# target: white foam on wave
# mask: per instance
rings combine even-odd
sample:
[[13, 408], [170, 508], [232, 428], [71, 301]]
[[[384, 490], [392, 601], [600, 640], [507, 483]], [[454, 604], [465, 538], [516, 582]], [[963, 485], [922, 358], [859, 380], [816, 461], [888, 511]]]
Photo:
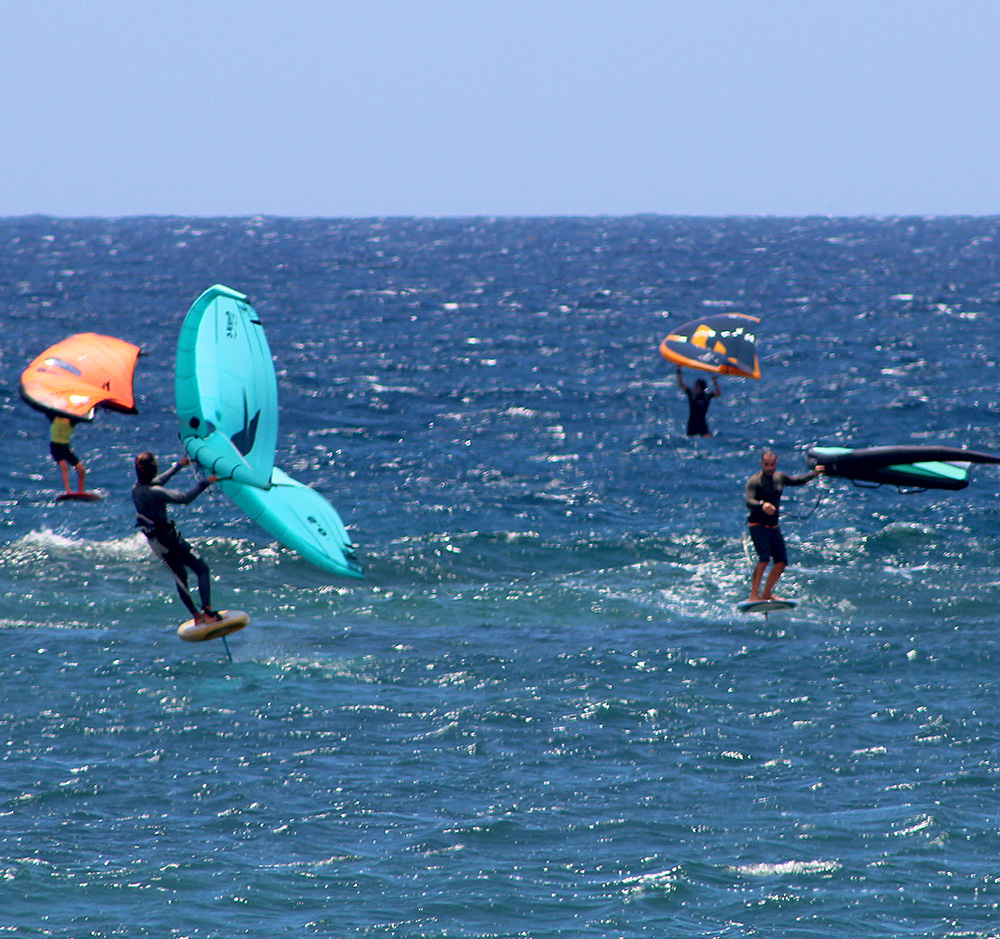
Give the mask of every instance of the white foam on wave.
[[771, 863], [767, 862], [737, 866], [731, 869], [738, 873], [746, 876], [759, 877], [786, 876], [824, 874], [832, 873], [840, 869], [842, 865], [838, 861], [828, 860], [815, 860], [811, 861], [788, 861]]
[[65, 549], [84, 543], [79, 539], [74, 539], [57, 533], [48, 528], [29, 532], [29, 533], [12, 543], [11, 547], [39, 548], [37, 547], [47, 548], [52, 547]]
[[625, 878], [622, 883], [628, 893], [643, 893], [651, 890], [671, 892], [678, 888], [679, 883], [682, 879], [683, 873], [679, 866], [667, 869], [643, 874]]
[[103, 557], [121, 559], [133, 559], [149, 552], [144, 538], [138, 531], [121, 538], [100, 540], [72, 537], [45, 527], [28, 533], [0, 550], [0, 555], [12, 561], [28, 558], [69, 556], [98, 553]]

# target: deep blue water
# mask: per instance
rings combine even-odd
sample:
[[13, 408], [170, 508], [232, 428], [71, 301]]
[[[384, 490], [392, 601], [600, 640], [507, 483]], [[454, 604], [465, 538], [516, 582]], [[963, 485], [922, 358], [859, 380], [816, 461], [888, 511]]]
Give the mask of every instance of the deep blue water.
[[[745, 618], [732, 605], [748, 591], [742, 489], [767, 444], [789, 472], [803, 472], [809, 444], [942, 443], [1000, 451], [1000, 219], [692, 219], [640, 217], [619, 220], [0, 219], [0, 378], [3, 382], [0, 535], [0, 931], [13, 936], [106, 937], [990, 937], [1000, 924], [1000, 717], [997, 712], [1000, 469], [981, 466], [964, 492], [905, 494], [826, 479], [786, 496], [784, 529], [792, 557], [781, 591], [801, 601], [792, 614]], [[280, 377], [282, 466], [332, 499], [356, 540], [367, 579], [334, 580], [279, 547], [215, 491], [173, 515], [213, 568], [216, 605], [249, 609], [254, 623], [223, 645], [180, 643], [174, 628], [185, 616], [167, 576], [132, 529], [131, 458], [140, 449], [177, 454], [172, 367], [177, 331], [190, 302], [216, 281], [248, 293], [265, 325]], [[104, 412], [72, 440], [104, 502], [54, 505], [58, 472], [48, 458], [46, 421], [18, 398], [19, 372], [47, 344], [81, 330], [111, 333], [142, 345], [136, 418]], [[763, 381], [728, 379], [709, 413], [712, 439], [685, 439], [686, 404], [656, 346], [670, 328], [708, 310], [759, 315]]]

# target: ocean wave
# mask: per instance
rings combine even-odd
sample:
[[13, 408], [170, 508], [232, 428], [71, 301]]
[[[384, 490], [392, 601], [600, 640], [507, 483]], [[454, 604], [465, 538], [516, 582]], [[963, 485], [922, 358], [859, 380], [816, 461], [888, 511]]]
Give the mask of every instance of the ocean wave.
[[685, 878], [683, 870], [680, 866], [651, 872], [624, 878], [620, 883], [627, 894], [643, 894], [651, 892], [670, 893], [676, 891]]
[[47, 559], [64, 559], [78, 556], [91, 558], [96, 555], [109, 559], [129, 560], [137, 558], [149, 551], [144, 537], [138, 532], [124, 537], [108, 539], [91, 539], [64, 534], [48, 528], [41, 528], [29, 532], [10, 544], [0, 547], [0, 561], [16, 565]]
[[840, 862], [831, 860], [761, 862], [730, 867], [729, 869], [743, 876], [764, 878], [768, 877], [830, 874], [840, 870], [842, 866]]

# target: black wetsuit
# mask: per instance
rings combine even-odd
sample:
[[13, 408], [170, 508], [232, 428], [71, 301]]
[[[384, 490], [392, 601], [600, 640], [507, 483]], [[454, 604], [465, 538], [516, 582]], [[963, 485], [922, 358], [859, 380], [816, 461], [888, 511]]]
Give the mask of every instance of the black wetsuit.
[[166, 565], [176, 578], [179, 597], [194, 617], [198, 613], [188, 588], [187, 568], [197, 576], [199, 593], [203, 609], [210, 609], [210, 573], [207, 564], [195, 554], [190, 545], [185, 541], [167, 515], [167, 504], [187, 505], [199, 496], [211, 484], [206, 480], [201, 481], [187, 493], [164, 488], [164, 484], [180, 470], [183, 464], [179, 461], [148, 484], [138, 482], [133, 486], [132, 497], [137, 513], [137, 524], [146, 536], [151, 549]]
[[[807, 483], [815, 477], [811, 473], [796, 477], [777, 471], [772, 474], [766, 474], [761, 470], [752, 476], [747, 482], [745, 495], [747, 507], [749, 511], [748, 522], [752, 539], [760, 561], [772, 560], [776, 563], [787, 563], [787, 555], [783, 538], [779, 528], [780, 500], [784, 486], [799, 486]], [[760, 503], [771, 503], [777, 511], [772, 515], [766, 514]]]
[[685, 388], [689, 403], [689, 413], [686, 434], [690, 436], [709, 436], [710, 432], [707, 423], [707, 412], [711, 401], [715, 394], [706, 390], [698, 391], [693, 391], [689, 388]]

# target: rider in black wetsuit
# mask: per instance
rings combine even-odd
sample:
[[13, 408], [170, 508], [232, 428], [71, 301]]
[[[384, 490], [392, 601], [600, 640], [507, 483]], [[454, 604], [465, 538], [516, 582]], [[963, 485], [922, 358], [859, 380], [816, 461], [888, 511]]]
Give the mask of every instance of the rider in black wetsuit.
[[[745, 492], [746, 504], [749, 511], [748, 523], [750, 535], [759, 559], [753, 570], [750, 600], [773, 599], [772, 591], [788, 563], [784, 540], [779, 527], [779, 503], [784, 486], [795, 486], [804, 485], [823, 472], [823, 466], [816, 466], [810, 473], [799, 476], [792, 476], [776, 471], [777, 457], [773, 451], [765, 450], [761, 458], [761, 470], [748, 479]], [[765, 570], [771, 560], [773, 564], [762, 593], [759, 588]]]
[[[147, 451], [137, 455], [135, 462], [137, 481], [133, 487], [132, 496], [137, 513], [137, 525], [144, 533], [152, 550], [166, 565], [175, 577], [179, 596], [197, 624], [219, 621], [221, 617], [210, 607], [210, 573], [207, 565], [183, 538], [167, 514], [167, 504], [185, 505], [190, 503], [218, 478], [212, 474], [186, 493], [164, 488], [164, 484], [183, 467], [190, 465], [190, 460], [186, 456], [160, 475], [155, 454]], [[188, 567], [197, 576], [202, 611], [196, 609], [189, 590], [187, 572]]]
[[711, 400], [721, 396], [721, 392], [716, 375], [712, 376], [714, 388], [713, 392], [708, 392], [706, 382], [700, 378], [696, 380], [694, 392], [684, 383], [680, 366], [677, 370], [678, 385], [688, 397], [689, 407], [689, 414], [686, 432], [687, 436], [712, 436], [707, 424], [707, 413]]

